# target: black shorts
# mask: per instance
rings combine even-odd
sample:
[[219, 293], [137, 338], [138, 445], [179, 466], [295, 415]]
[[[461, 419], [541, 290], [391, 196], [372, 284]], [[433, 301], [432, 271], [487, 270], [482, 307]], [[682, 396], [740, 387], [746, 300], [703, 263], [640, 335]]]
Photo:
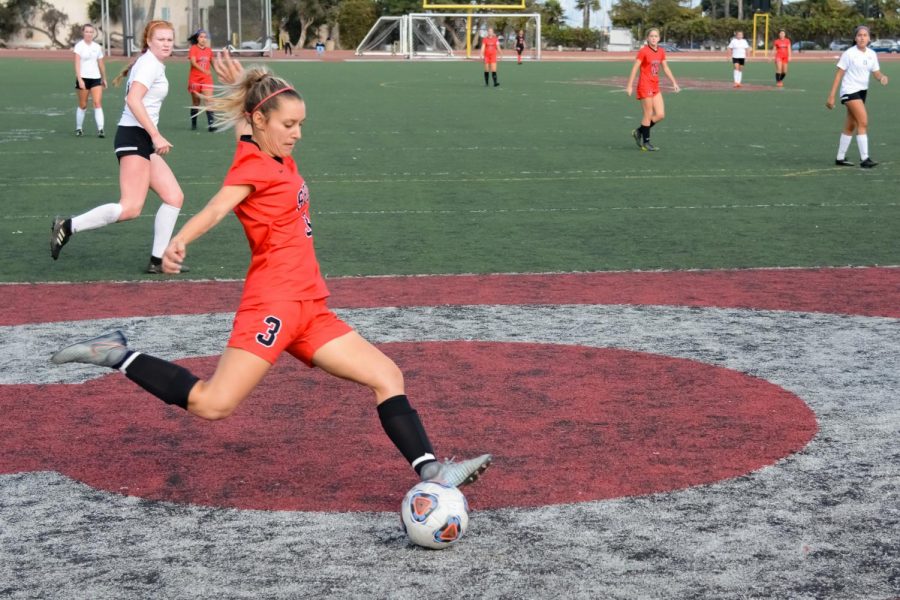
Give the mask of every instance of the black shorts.
[[[89, 90], [94, 87], [102, 86], [102, 78], [82, 78], [85, 86], [84, 90]], [[80, 90], [77, 79], [76, 77], [75, 88]]]
[[122, 156], [137, 155], [149, 160], [151, 155], [155, 152], [150, 135], [141, 127], [118, 126], [114, 142], [114, 146], [117, 159], [121, 160]]
[[863, 103], [865, 103], [867, 94], [867, 90], [861, 90], [856, 92], [848, 94], [841, 95], [840, 100], [841, 104], [845, 104], [849, 101], [854, 100], [862, 100]]
[[733, 64], [738, 64], [742, 66], [746, 65], [745, 64], [745, 58], [733, 58], [732, 60]]
[[517, 53], [521, 54], [524, 50], [525, 49], [524, 45], [516, 45], [515, 50], [516, 48]]

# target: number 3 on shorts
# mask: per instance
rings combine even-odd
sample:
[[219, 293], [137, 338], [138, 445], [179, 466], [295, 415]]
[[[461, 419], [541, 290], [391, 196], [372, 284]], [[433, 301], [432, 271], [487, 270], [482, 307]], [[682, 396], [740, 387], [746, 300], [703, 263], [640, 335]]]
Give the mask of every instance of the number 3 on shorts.
[[264, 322], [267, 326], [265, 333], [258, 333], [256, 336], [256, 341], [266, 347], [271, 347], [274, 343], [281, 328], [281, 321], [277, 317], [271, 316], [267, 316], [264, 320]]

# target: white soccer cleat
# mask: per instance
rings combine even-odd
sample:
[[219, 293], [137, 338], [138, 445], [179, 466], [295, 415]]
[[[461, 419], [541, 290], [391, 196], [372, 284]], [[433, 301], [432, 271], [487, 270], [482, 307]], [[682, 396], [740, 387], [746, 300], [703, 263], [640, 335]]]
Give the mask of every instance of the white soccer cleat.
[[485, 454], [478, 457], [458, 463], [451, 460], [443, 462], [431, 462], [423, 467], [420, 476], [423, 481], [432, 481], [449, 487], [460, 487], [475, 482], [484, 471], [490, 466], [492, 459], [491, 454]]
[[90, 364], [112, 368], [123, 360], [127, 352], [127, 340], [121, 331], [116, 331], [73, 344], [60, 350], [51, 357], [51, 361], [56, 364], [61, 364], [73, 362]]

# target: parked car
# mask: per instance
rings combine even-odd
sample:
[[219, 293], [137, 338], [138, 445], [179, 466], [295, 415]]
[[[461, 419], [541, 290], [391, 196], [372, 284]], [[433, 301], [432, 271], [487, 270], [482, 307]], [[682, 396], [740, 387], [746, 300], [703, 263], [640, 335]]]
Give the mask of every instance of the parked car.
[[833, 40], [828, 47], [832, 51], [843, 51], [849, 48], [854, 43], [848, 40]]
[[680, 50], [679, 46], [673, 42], [661, 42], [657, 45], [662, 48], [667, 52], [679, 52]]
[[879, 39], [870, 43], [869, 46], [875, 53], [896, 53], [900, 52], [900, 47], [896, 41], [888, 39]]
[[792, 44], [792, 51], [815, 50], [821, 50], [821, 46], [812, 41], [805, 40], [803, 41], [799, 41]]

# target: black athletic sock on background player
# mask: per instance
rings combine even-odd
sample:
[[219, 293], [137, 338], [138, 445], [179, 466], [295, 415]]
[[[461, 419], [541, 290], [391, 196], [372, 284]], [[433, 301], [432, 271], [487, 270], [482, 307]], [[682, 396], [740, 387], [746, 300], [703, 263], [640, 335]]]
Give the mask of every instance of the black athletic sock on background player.
[[484, 80], [486, 87], [489, 83], [489, 74], [486, 70], [484, 73]]
[[642, 124], [638, 129], [641, 138], [645, 143], [649, 141], [650, 135], [650, 127]]
[[[434, 455], [434, 451], [417, 413], [411, 406], [406, 395], [399, 395], [389, 398], [377, 406], [378, 413], [383, 429], [390, 439], [410, 464], [425, 455]], [[416, 472], [420, 473], [423, 466], [435, 460], [433, 459], [420, 462], [415, 467]]]
[[499, 85], [498, 82], [497, 74], [496, 72], [492, 72], [491, 74], [492, 76], [493, 82], [495, 86]]
[[194, 108], [190, 108], [191, 122], [191, 129], [194, 130], [198, 127], [197, 126], [198, 109]]

